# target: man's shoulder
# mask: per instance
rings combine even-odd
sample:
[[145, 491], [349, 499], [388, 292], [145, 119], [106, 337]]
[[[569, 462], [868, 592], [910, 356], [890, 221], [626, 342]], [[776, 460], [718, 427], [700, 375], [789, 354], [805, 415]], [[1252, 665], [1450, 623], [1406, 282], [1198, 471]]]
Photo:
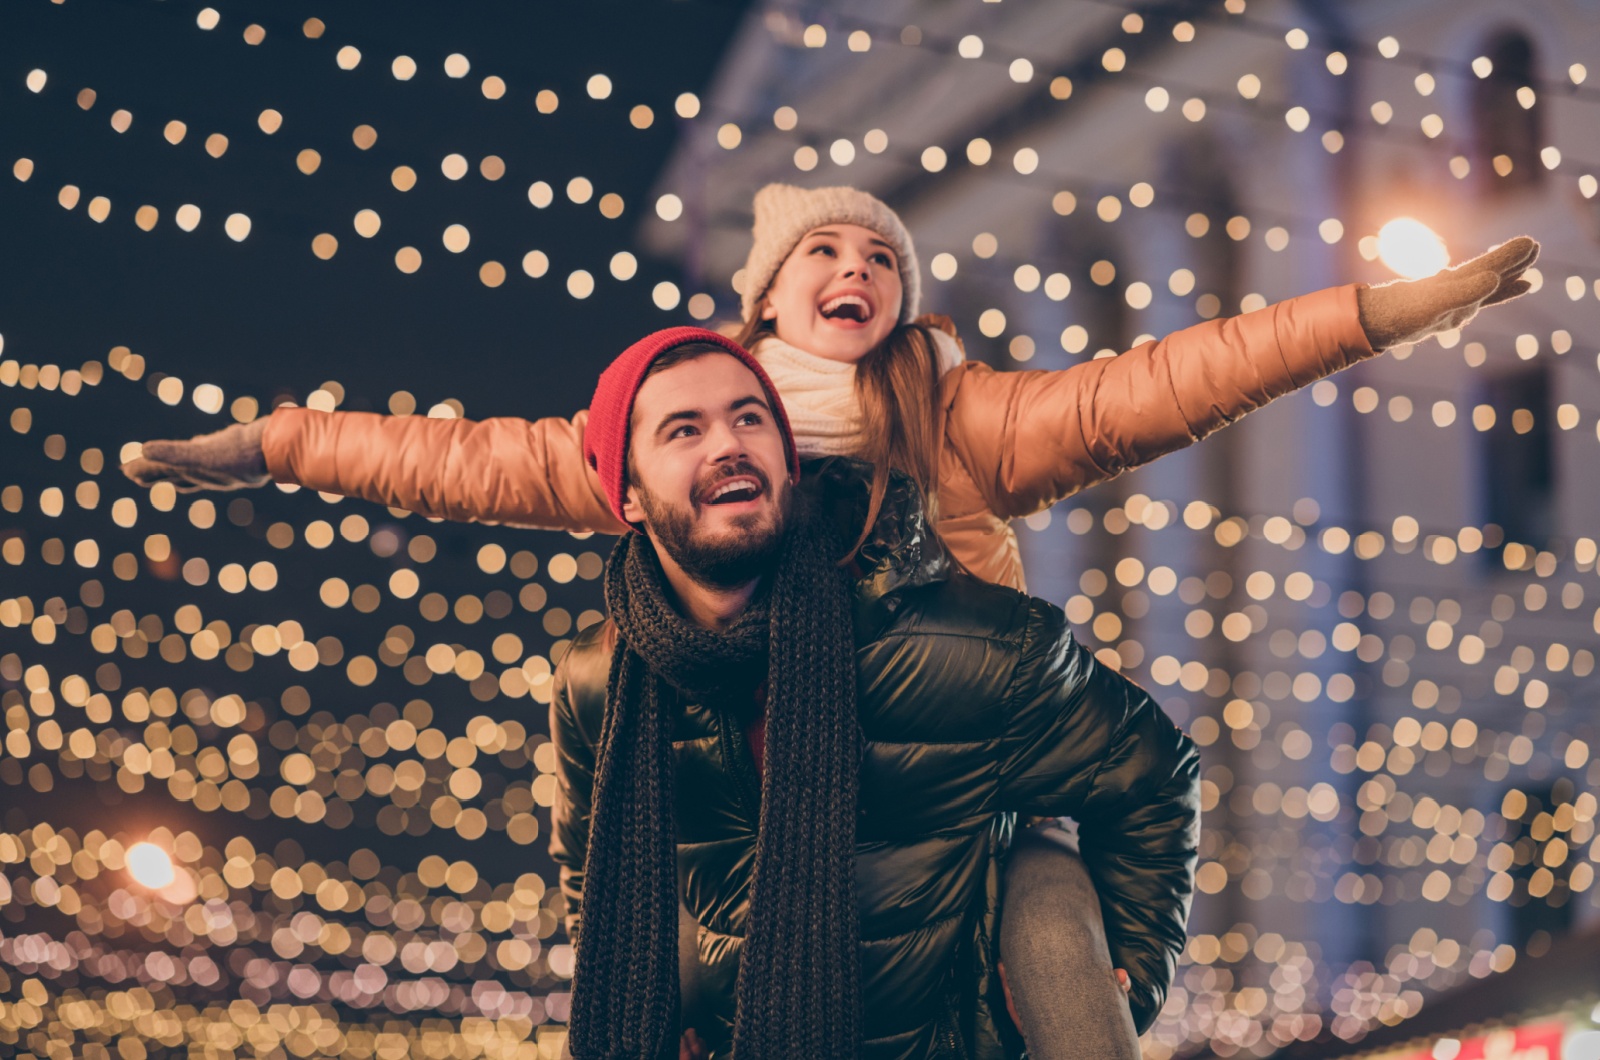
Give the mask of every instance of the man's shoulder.
[[1016, 591], [986, 583], [963, 573], [943, 579], [902, 590], [884, 600], [882, 606], [893, 612], [877, 631], [868, 633], [858, 652], [860, 703], [868, 741], [902, 744], [949, 745], [947, 753], [965, 758], [1009, 732], [1018, 703], [1047, 702], [1041, 691], [1071, 692], [1075, 671], [1067, 664], [1076, 654], [1060, 609]]
[[877, 636], [881, 638], [917, 638], [935, 640], [954, 638], [986, 640], [1001, 651], [1018, 655], [1035, 647], [1061, 644], [1071, 638], [1070, 630], [1062, 609], [1046, 601], [1003, 586], [996, 585], [959, 570], [942, 579], [900, 591], [893, 598], [893, 616]]
[[586, 627], [573, 638], [556, 666], [555, 677], [557, 693], [563, 697], [572, 719], [581, 731], [598, 733], [599, 720], [603, 715], [606, 691], [612, 658], [617, 640], [616, 626], [607, 618]]

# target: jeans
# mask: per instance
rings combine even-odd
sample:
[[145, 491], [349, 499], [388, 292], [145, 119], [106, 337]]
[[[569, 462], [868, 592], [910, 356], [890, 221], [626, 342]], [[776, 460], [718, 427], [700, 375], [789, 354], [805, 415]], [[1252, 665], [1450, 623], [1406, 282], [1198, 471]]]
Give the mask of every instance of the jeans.
[[1080, 857], [1075, 834], [1053, 822], [1019, 831], [1004, 874], [1000, 954], [1030, 1060], [1137, 1060], [1141, 1056], [1129, 1006], [1115, 979], [1095, 887]]
[[[1004, 871], [1000, 954], [1030, 1060], [1139, 1060], [1140, 1051], [1128, 1003], [1115, 978], [1094, 885], [1079, 855], [1075, 832], [1053, 821], [1019, 831]], [[683, 1027], [695, 1027], [703, 1013], [698, 980], [698, 923], [680, 903], [680, 980]]]

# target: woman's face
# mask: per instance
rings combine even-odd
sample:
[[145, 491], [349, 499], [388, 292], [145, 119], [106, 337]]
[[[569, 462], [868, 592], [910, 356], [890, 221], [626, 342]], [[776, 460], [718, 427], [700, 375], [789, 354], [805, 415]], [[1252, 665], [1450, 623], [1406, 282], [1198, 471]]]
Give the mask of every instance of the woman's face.
[[762, 318], [773, 322], [778, 339], [815, 355], [853, 364], [887, 338], [898, 322], [902, 298], [902, 287], [896, 255], [888, 243], [870, 229], [850, 224], [831, 224], [808, 232], [784, 261], [767, 292]]

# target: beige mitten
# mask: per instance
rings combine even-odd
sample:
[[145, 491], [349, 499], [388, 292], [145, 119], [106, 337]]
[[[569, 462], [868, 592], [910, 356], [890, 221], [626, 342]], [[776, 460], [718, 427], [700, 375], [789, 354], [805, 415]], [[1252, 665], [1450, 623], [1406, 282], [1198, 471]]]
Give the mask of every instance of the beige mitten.
[[1425, 278], [1362, 288], [1357, 291], [1359, 319], [1373, 349], [1380, 350], [1401, 344], [1418, 342], [1440, 332], [1461, 327], [1485, 306], [1507, 301], [1527, 292], [1531, 285], [1520, 277], [1537, 259], [1540, 245], [1529, 236], [1520, 236], [1459, 266]]
[[154, 440], [143, 443], [142, 456], [124, 464], [121, 469], [127, 477], [144, 487], [162, 482], [171, 482], [181, 493], [202, 490], [232, 490], [262, 486], [270, 480], [262, 445], [262, 437], [269, 417], [262, 417], [248, 424], [235, 424], [218, 431], [186, 440]]

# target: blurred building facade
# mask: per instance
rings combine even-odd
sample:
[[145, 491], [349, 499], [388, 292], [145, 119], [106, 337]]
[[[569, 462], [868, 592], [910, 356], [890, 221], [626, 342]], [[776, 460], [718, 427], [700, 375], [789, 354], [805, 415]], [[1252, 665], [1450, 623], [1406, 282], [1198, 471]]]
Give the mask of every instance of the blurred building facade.
[[1503, 969], [1595, 916], [1595, 680], [1600, 492], [1592, 488], [1600, 410], [1600, 207], [1593, 174], [1600, 168], [1600, 67], [1600, 5], [1588, 0], [1533, 8], [1493, 2], [1011, 3], [756, 4], [658, 185], [684, 205], [675, 220], [647, 219], [641, 242], [670, 257], [731, 317], [755, 189], [769, 181], [866, 187], [901, 211], [918, 243], [927, 310], [953, 316], [972, 355], [1005, 370], [1063, 369], [1199, 322], [1343, 282], [1388, 280], [1373, 238], [1388, 219], [1413, 216], [1439, 233], [1457, 262], [1523, 231], [1543, 241], [1538, 292], [1437, 343], [1396, 351], [1281, 401], [1215, 437], [1018, 523], [1032, 592], [1065, 606], [1085, 639], [1113, 656], [1206, 745], [1207, 822], [1191, 949], [1148, 1055], [1182, 1054], [1206, 1042], [1222, 1055], [1261, 1055], [1286, 1042], [1331, 1034], [1348, 1039], [1416, 1012], [1428, 994]]

